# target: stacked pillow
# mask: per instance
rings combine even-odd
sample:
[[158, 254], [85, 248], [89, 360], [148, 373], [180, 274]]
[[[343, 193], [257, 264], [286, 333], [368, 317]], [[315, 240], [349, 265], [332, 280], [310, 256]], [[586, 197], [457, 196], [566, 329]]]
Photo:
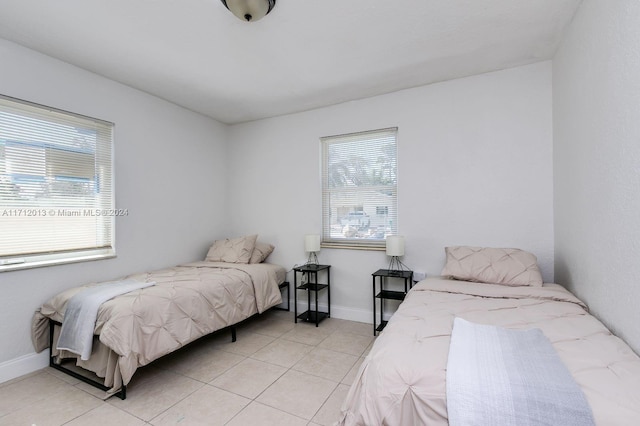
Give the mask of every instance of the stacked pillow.
[[250, 264], [261, 263], [265, 261], [268, 256], [272, 253], [275, 247], [270, 244], [257, 241], [252, 254], [249, 262]]
[[445, 247], [446, 257], [446, 263], [441, 275], [454, 279], [484, 283], [498, 284], [510, 286], [533, 286], [540, 287], [543, 283], [536, 256], [523, 250], [510, 248], [495, 248], [460, 246]]
[[208, 252], [205, 260], [215, 262], [220, 262], [244, 264], [249, 264], [261, 263], [275, 250], [273, 245], [260, 242], [257, 242], [257, 235], [250, 235], [232, 239], [216, 240], [210, 248]]

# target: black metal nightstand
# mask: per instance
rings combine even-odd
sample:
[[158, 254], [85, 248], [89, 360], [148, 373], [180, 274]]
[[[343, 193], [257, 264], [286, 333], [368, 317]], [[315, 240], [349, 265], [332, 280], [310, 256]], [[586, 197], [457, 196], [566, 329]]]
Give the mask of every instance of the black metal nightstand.
[[[330, 316], [330, 265], [307, 264], [293, 268], [294, 274], [294, 306], [295, 322], [297, 323], [299, 319], [306, 322], [312, 322], [318, 327], [319, 322]], [[298, 290], [303, 290], [307, 291], [308, 307], [307, 311], [299, 315], [297, 313], [297, 296]], [[322, 312], [318, 310], [318, 293], [327, 288], [327, 312]], [[326, 270], [326, 283], [318, 283], [318, 272]], [[306, 274], [307, 278], [306, 283], [298, 285], [298, 274]], [[311, 310], [311, 292], [315, 292], [315, 309]]]
[[[372, 274], [373, 280], [373, 335], [375, 336], [377, 332], [382, 331], [388, 322], [383, 320], [384, 299], [398, 300], [402, 301], [413, 284], [413, 271], [393, 271], [386, 269], [380, 269]], [[386, 282], [389, 278], [398, 278], [404, 280], [404, 291], [384, 290]], [[376, 298], [380, 299], [380, 324], [376, 326]], [[376, 294], [376, 278], [379, 277], [380, 287], [380, 292]]]

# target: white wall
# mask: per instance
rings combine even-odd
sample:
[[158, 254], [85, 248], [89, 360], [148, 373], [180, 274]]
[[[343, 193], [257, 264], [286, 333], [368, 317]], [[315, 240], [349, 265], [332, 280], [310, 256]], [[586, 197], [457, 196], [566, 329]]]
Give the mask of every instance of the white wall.
[[[228, 214], [224, 207], [226, 194], [226, 126], [215, 121], [138, 91], [0, 39], [0, 93], [38, 103], [110, 121], [115, 123], [115, 155], [116, 207], [129, 209], [129, 216], [116, 218], [116, 244], [118, 257], [114, 259], [27, 270], [0, 273], [0, 383], [6, 370], [20, 374], [20, 365], [28, 364], [33, 352], [30, 336], [30, 323], [34, 310], [51, 296], [65, 288], [96, 280], [113, 279], [126, 274], [203, 258], [211, 241], [223, 235]], [[12, 363], [6, 360], [25, 361]]]
[[[546, 281], [553, 281], [553, 229], [551, 83], [551, 62], [542, 63], [445, 82], [302, 113], [231, 126], [229, 151], [229, 183], [232, 233], [238, 235], [256, 232], [277, 247], [270, 260], [290, 267], [304, 262], [303, 237], [305, 233], [319, 233], [321, 228], [320, 157], [320, 136], [399, 126], [399, 232], [406, 236], [406, 265], [417, 271], [424, 271], [431, 275], [439, 274], [444, 264], [444, 247], [448, 245], [473, 245], [522, 248], [537, 254]], [[332, 264], [332, 308], [334, 316], [371, 322], [371, 273], [389, 264], [384, 252], [323, 249], [319, 255], [321, 263]]]
[[586, 301], [595, 315], [632, 346], [636, 352], [640, 351], [640, 310], [637, 305], [640, 300], [640, 16], [640, 3], [634, 0], [599, 1], [585, 0], [579, 9], [553, 61], [554, 172], [556, 272], [557, 281], [568, 286], [576, 295]]
[[[303, 234], [320, 231], [320, 213], [319, 140], [321, 136], [394, 126], [399, 126], [399, 229], [407, 238], [406, 264], [416, 270], [438, 275], [444, 263], [443, 246], [458, 244], [520, 247], [538, 255], [545, 280], [553, 280], [553, 257], [551, 103], [551, 63], [547, 62], [437, 84], [307, 112], [228, 127], [217, 122], [83, 70], [0, 40], [0, 93], [115, 122], [116, 207], [129, 209], [130, 215], [116, 219], [118, 259], [1, 273], [0, 286], [6, 296], [0, 299], [0, 338], [4, 343], [0, 350], [0, 375], [34, 355], [28, 333], [32, 312], [47, 298], [65, 288], [91, 281], [111, 279], [133, 272], [167, 266], [202, 257], [212, 239], [256, 232], [278, 247], [269, 260], [289, 266], [304, 262]], [[325, 249], [320, 254], [320, 261], [332, 264], [332, 314], [337, 317], [371, 321], [371, 272], [389, 264], [384, 252]]]

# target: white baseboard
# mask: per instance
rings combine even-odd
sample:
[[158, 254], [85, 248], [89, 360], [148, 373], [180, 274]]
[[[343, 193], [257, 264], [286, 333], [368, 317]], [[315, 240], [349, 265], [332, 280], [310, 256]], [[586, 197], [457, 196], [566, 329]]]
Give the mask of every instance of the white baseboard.
[[49, 356], [48, 349], [39, 353], [32, 353], [7, 361], [0, 363], [0, 383], [3, 383], [21, 376], [41, 369], [49, 365]]

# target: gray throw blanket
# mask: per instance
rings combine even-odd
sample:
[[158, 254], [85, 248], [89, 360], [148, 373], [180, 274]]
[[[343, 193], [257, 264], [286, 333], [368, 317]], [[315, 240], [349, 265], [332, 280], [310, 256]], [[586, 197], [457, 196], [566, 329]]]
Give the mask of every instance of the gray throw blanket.
[[58, 350], [66, 350], [81, 356], [81, 360], [88, 360], [92, 352], [93, 334], [99, 308], [105, 302], [119, 295], [150, 286], [156, 282], [142, 282], [129, 279], [121, 281], [102, 283], [79, 292], [68, 301], [59, 338], [56, 346]]
[[455, 317], [450, 347], [446, 376], [446, 389], [448, 417], [450, 426], [526, 426], [543, 425], [566, 426], [594, 426], [590, 407], [584, 395], [572, 376], [540, 329], [534, 329], [522, 331], [472, 323]]

